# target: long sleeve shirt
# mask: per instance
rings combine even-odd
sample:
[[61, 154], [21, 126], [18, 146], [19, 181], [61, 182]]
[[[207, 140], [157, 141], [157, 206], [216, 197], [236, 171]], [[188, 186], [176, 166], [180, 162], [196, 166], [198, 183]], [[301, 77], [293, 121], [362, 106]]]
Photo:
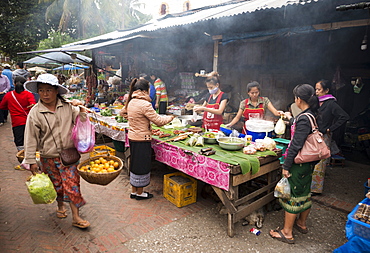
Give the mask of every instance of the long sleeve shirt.
[[5, 93], [9, 91], [10, 89], [10, 82], [7, 76], [1, 74], [0, 77], [0, 92], [4, 92]]
[[319, 111], [319, 115], [317, 121], [319, 129], [320, 132], [324, 134], [326, 133], [328, 128], [331, 132], [332, 132], [339, 128], [341, 126], [346, 123], [347, 120], [349, 120], [349, 116], [337, 103], [334, 99], [330, 99], [323, 102], [318, 111]]
[[[291, 167], [294, 162], [294, 159], [297, 155], [299, 151], [303, 146], [308, 136], [312, 131], [312, 127], [309, 119], [308, 116], [304, 115], [298, 116], [300, 115], [298, 115], [295, 120], [295, 128], [294, 135], [292, 139], [288, 148], [288, 153], [283, 165], [284, 170], [290, 170]], [[308, 109], [302, 112], [303, 113], [309, 113], [314, 114]]]
[[73, 126], [78, 115], [80, 115], [80, 119], [83, 121], [87, 120], [87, 116], [85, 112], [80, 112], [79, 108], [63, 102], [58, 99], [58, 100], [55, 112], [51, 111], [43, 105], [41, 101], [36, 104], [31, 110], [28, 116], [25, 131], [24, 145], [25, 149], [25, 164], [36, 164], [35, 152], [39, 151], [41, 157], [50, 158], [59, 157], [59, 153], [63, 149], [74, 147], [73, 141], [71, 137]]

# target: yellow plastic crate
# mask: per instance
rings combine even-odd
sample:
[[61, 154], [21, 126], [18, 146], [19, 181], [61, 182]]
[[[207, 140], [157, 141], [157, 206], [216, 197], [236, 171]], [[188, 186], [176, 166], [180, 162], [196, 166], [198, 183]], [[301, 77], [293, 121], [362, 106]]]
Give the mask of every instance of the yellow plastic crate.
[[178, 207], [182, 207], [196, 202], [197, 188], [197, 181], [193, 178], [181, 172], [177, 172], [173, 173], [164, 175], [164, 181], [163, 194], [165, 198]]
[[96, 146], [92, 152], [90, 152], [90, 157], [101, 156], [101, 155], [106, 156], [107, 156], [109, 152], [109, 155], [115, 156], [115, 149], [114, 149], [110, 147], [105, 145], [100, 145], [102, 146]]

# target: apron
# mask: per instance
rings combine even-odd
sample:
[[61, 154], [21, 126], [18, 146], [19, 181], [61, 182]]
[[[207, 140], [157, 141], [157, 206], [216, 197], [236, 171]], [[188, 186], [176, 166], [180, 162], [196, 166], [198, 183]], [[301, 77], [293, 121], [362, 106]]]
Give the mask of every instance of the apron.
[[[260, 118], [262, 119], [264, 116], [264, 107], [263, 103], [260, 103], [258, 106], [258, 108], [249, 108], [249, 99], [246, 99], [244, 113], [243, 111], [243, 115], [245, 119], [245, 121], [249, 120], [249, 114], [252, 113], [258, 113]], [[245, 134], [247, 134], [247, 130], [244, 123], [242, 133]], [[259, 98], [262, 99], [262, 97]]]
[[[204, 112], [203, 119], [203, 123], [202, 127], [208, 130], [211, 129], [219, 130], [220, 129], [220, 125], [223, 124], [223, 116], [221, 115], [216, 115], [212, 113], [206, 112]], [[209, 98], [206, 108], [220, 109], [219, 108], [222, 96], [224, 93], [225, 92], [221, 92], [217, 97], [216, 102], [215, 104], [209, 104], [209, 103], [211, 99], [212, 95]]]

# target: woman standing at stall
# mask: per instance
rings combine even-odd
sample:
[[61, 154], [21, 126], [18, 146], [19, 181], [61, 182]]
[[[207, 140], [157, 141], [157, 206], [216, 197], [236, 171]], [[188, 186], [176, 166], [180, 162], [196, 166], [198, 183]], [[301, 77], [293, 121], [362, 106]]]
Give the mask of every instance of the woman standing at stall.
[[221, 91], [220, 86], [219, 74], [216, 72], [211, 72], [205, 82], [206, 85], [209, 92], [209, 94], [206, 99], [202, 106], [195, 106], [193, 110], [198, 113], [204, 111], [203, 118], [203, 123], [202, 127], [206, 129], [210, 129], [219, 130], [222, 123], [223, 125], [223, 113], [227, 104], [228, 100], [227, 94]]
[[78, 162], [68, 166], [62, 164], [60, 156], [60, 150], [74, 147], [71, 135], [73, 126], [78, 115], [82, 121], [88, 120], [84, 109], [76, 106], [83, 103], [74, 99], [71, 103], [67, 103], [61, 95], [69, 92], [69, 90], [58, 83], [58, 78], [51, 74], [42, 74], [35, 80], [29, 81], [24, 84], [25, 89], [33, 93], [38, 93], [40, 97], [39, 102], [31, 108], [26, 124], [24, 144], [25, 150], [25, 155], [24, 164], [30, 164], [30, 169], [33, 174], [38, 173], [39, 168], [36, 162], [36, 151], [40, 151], [41, 170], [48, 175], [52, 182], [57, 193], [57, 206], [56, 216], [59, 218], [67, 218], [67, 210], [64, 205], [65, 201], [69, 203], [72, 213], [72, 226], [80, 228], [86, 228], [90, 226], [89, 222], [81, 218], [79, 214], [79, 209], [86, 203], [80, 191], [80, 177], [77, 171]]
[[[260, 84], [256, 81], [252, 82], [247, 84], [247, 93], [250, 97], [240, 102], [240, 104], [238, 112], [234, 119], [229, 123], [225, 126], [231, 127], [237, 123], [243, 115], [245, 122], [251, 118], [255, 118], [263, 119], [265, 114], [266, 108], [276, 116], [281, 116], [285, 112], [276, 110], [275, 108], [267, 97], [260, 97]], [[243, 127], [243, 131], [244, 135], [247, 132], [244, 123]]]
[[130, 90], [126, 107], [120, 112], [121, 116], [127, 117], [129, 122], [130, 127], [128, 131], [128, 135], [131, 155], [130, 170], [130, 183], [132, 186], [132, 193], [130, 194], [130, 198], [140, 200], [149, 199], [153, 197], [153, 194], [143, 191], [144, 187], [148, 186], [150, 182], [151, 160], [151, 143], [152, 137], [151, 126], [151, 122], [158, 126], [162, 126], [172, 121], [175, 116], [161, 116], [156, 113], [150, 102], [151, 100], [149, 96], [149, 82], [144, 79], [140, 79], [134, 78], [130, 85]]
[[[285, 211], [285, 217], [283, 230], [278, 228], [270, 231], [270, 236], [273, 238], [283, 242], [291, 244], [295, 243], [293, 236], [293, 227], [303, 234], [309, 233], [306, 222], [312, 206], [310, 188], [312, 179], [313, 163], [294, 164], [294, 159], [302, 148], [308, 136], [312, 131], [312, 129], [309, 117], [315, 117], [319, 106], [318, 99], [315, 95], [315, 90], [310, 84], [303, 84], [295, 87], [293, 91], [295, 98], [295, 102], [302, 111], [297, 117], [293, 123], [291, 132], [292, 136], [287, 152], [287, 156], [284, 162], [282, 173], [284, 177], [288, 178], [291, 189], [291, 197], [288, 199], [283, 199], [279, 198], [279, 202]], [[308, 113], [312, 115], [310, 116], [301, 114]]]
[[[339, 128], [349, 120], [349, 115], [337, 104], [336, 99], [331, 93], [331, 83], [326, 80], [320, 80], [315, 84], [316, 91], [316, 95], [319, 99], [320, 106], [319, 111], [318, 123], [319, 131], [324, 134], [324, 139], [327, 144], [330, 148], [332, 154], [336, 154], [340, 152], [340, 151], [334, 140], [332, 140], [332, 133]], [[315, 167], [313, 174], [311, 189], [311, 193], [316, 194], [321, 194], [323, 190], [324, 179], [326, 167], [329, 158], [320, 161]]]

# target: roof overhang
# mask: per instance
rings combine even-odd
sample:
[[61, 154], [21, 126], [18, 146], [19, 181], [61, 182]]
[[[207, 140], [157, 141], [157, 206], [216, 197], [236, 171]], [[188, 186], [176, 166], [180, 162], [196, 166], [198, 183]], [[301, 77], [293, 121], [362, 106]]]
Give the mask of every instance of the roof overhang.
[[24, 52], [20, 52], [17, 54], [25, 54], [40, 53], [61, 52], [80, 52], [94, 49], [103, 47], [108, 46], [122, 42], [138, 38], [149, 38], [149, 37], [142, 35], [137, 35], [133, 36], [124, 38], [110, 40], [98, 43], [84, 44], [75, 45], [69, 46], [65, 46], [58, 48], [48, 49], [44, 50], [40, 50]]

